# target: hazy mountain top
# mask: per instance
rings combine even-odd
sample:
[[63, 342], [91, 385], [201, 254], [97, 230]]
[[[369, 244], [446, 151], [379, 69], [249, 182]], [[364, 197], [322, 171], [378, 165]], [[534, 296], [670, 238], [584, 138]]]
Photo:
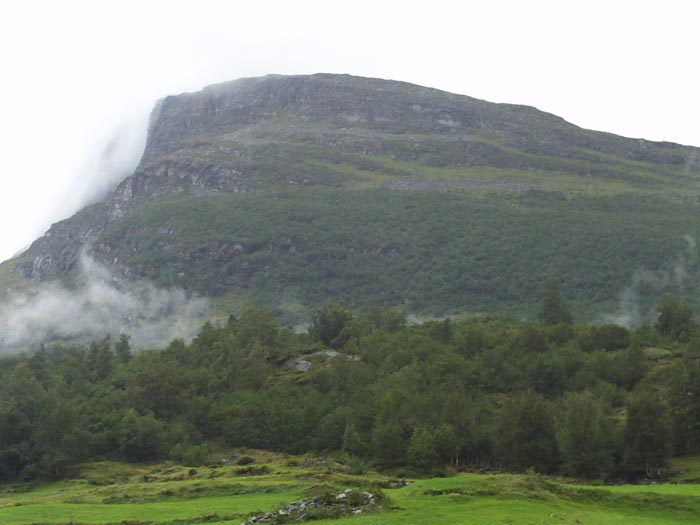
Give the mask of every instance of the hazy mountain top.
[[496, 140], [529, 153], [595, 160], [586, 150], [601, 153], [612, 153], [630, 159], [656, 163], [681, 164], [685, 162], [688, 148], [668, 143], [656, 143], [583, 130], [556, 116], [525, 106], [492, 103], [464, 96], [402, 82], [345, 75], [319, 74], [308, 76], [270, 76], [241, 79], [207, 87], [199, 92], [167, 97], [160, 101], [153, 115], [144, 162], [150, 163], [198, 138], [237, 131], [286, 117], [302, 123], [323, 123], [332, 131], [365, 129], [388, 134], [405, 134], [426, 133], [467, 137], [472, 134], [479, 138]]
[[[7, 287], [56, 279], [80, 287], [85, 279], [79, 263], [83, 252], [111, 271], [121, 297], [132, 298], [135, 281], [140, 294], [150, 282], [164, 288], [217, 298], [220, 308], [238, 311], [250, 302], [267, 304], [289, 320], [300, 321], [327, 299], [344, 299], [352, 306], [377, 304], [398, 305], [409, 313], [432, 314], [514, 308], [526, 311], [537, 301], [544, 282], [558, 276], [567, 296], [585, 307], [588, 318], [599, 317], [629, 288], [617, 319], [643, 319], [645, 302], [651, 305], [662, 291], [676, 288], [687, 294], [698, 269], [700, 148], [626, 138], [581, 128], [532, 107], [493, 103], [402, 82], [342, 75], [321, 74], [308, 76], [271, 76], [241, 79], [162, 99], [153, 110], [145, 152], [139, 166], [106, 199], [53, 226], [26, 253], [0, 268], [0, 283]], [[189, 304], [176, 293], [161, 304]]]
[[344, 75], [319, 74], [307, 76], [270, 76], [240, 79], [207, 87], [198, 92], [166, 97], [158, 102], [152, 113], [146, 147], [140, 166], [103, 202], [54, 227], [28, 251], [33, 263], [23, 265], [26, 276], [36, 278], [59, 276], [74, 268], [81, 248], [97, 239], [106, 226], [142, 204], [167, 195], [181, 194], [204, 195], [272, 189], [329, 188], [339, 189], [474, 190], [519, 191], [529, 189], [615, 193], [640, 192], [695, 196], [698, 188], [694, 167], [700, 157], [698, 148], [631, 139], [583, 129], [531, 107], [493, 103], [402, 82]]

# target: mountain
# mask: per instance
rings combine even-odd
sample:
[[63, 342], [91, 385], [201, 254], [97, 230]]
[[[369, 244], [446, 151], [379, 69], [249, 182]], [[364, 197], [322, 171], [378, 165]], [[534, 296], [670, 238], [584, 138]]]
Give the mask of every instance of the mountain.
[[530, 314], [547, 280], [557, 278], [579, 318], [595, 320], [608, 313], [627, 323], [642, 317], [663, 292], [674, 291], [694, 299], [700, 272], [696, 242], [699, 236], [700, 148], [633, 139], [584, 129], [531, 107], [494, 103], [401, 82], [341, 75], [319, 74], [308, 76], [271, 76], [241, 79], [160, 100], [152, 112], [146, 148], [138, 168], [103, 200], [56, 224], [19, 257], [0, 266], [0, 287], [8, 288], [58, 279], [70, 285], [77, 279], [80, 256], [85, 250], [125, 281], [146, 279], [161, 287], [179, 287], [191, 294], [211, 297], [219, 309], [237, 311], [250, 302], [268, 305], [288, 321], [301, 321], [327, 300], [342, 299], [352, 308], [376, 304], [399, 306], [409, 313], [433, 315], [464, 311], [482, 312], [509, 309]]

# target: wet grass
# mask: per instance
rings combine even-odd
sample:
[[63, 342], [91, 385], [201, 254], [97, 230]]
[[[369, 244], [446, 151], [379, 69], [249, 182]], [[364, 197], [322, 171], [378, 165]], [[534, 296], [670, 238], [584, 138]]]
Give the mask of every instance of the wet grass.
[[[456, 474], [440, 478], [417, 479], [402, 487], [397, 487], [397, 480], [373, 471], [357, 474], [343, 464], [312, 456], [294, 457], [261, 452], [247, 453], [253, 455], [255, 467], [266, 467], [261, 475], [246, 475], [235, 461], [218, 462], [206, 467], [191, 468], [169, 463], [150, 465], [127, 465], [110, 462], [92, 463], [77, 469], [71, 479], [47, 484], [5, 486], [0, 496], [0, 523], [11, 525], [38, 524], [90, 524], [167, 525], [203, 523], [238, 524], [251, 516], [263, 513], [320, 491], [355, 487], [380, 488], [388, 500], [380, 512], [316, 522], [340, 524], [481, 524], [485, 523], [684, 524], [696, 523], [700, 510], [700, 485], [679, 482], [650, 485], [597, 486], [578, 484], [531, 474], [519, 475]], [[700, 458], [687, 458], [680, 463], [689, 471], [700, 465]]]

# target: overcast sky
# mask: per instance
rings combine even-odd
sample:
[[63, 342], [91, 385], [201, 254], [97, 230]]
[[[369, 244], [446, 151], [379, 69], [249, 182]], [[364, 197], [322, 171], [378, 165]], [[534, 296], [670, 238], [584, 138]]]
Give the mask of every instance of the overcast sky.
[[[88, 1], [41, 1], [4, 2], [0, 7], [0, 104], [0, 140], [2, 155], [0, 182], [0, 261], [26, 246], [54, 222], [70, 215], [129, 173], [138, 160], [148, 113], [155, 100], [168, 94], [197, 90], [205, 85], [244, 76], [333, 72], [403, 80], [492, 101], [532, 105], [581, 126], [631, 136], [700, 146], [700, 69], [697, 54], [700, 44], [700, 7], [689, 1], [495, 1], [301, 1]], [[99, 163], [105, 149], [115, 135], [122, 137], [106, 165]]]

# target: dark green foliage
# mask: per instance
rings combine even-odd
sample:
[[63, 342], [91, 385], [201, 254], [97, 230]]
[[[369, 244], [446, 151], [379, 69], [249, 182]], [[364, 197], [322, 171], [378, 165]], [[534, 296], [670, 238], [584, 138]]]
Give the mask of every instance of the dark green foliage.
[[692, 311], [690, 307], [680, 301], [674, 296], [670, 294], [665, 294], [658, 307], [658, 311], [659, 315], [656, 324], [656, 328], [661, 334], [669, 336], [676, 340], [686, 340], [690, 335], [692, 324]]
[[451, 342], [453, 334], [452, 331], [452, 324], [449, 318], [447, 318], [442, 321], [437, 321], [426, 323], [428, 325], [431, 338], [442, 344], [447, 344]]
[[626, 349], [619, 352], [608, 361], [607, 368], [607, 372], [603, 375], [613, 383], [627, 390], [631, 390], [638, 384], [648, 371], [649, 365], [643, 354], [642, 348], [637, 344], [633, 344]]
[[669, 415], [667, 407], [656, 394], [647, 390], [642, 390], [634, 393], [627, 406], [627, 418], [624, 433], [624, 458], [627, 468], [633, 471], [642, 471], [646, 476], [651, 478], [658, 477], [659, 471], [666, 463], [672, 451], [671, 428]]
[[558, 447], [555, 437], [554, 418], [551, 406], [540, 395], [530, 392], [525, 393], [509, 398], [500, 410], [495, 439], [496, 453], [506, 467], [520, 472], [531, 468], [540, 472], [552, 472], [556, 469], [559, 459]]
[[669, 405], [672, 422], [672, 432], [676, 453], [685, 455], [700, 453], [700, 341], [696, 338], [690, 342], [682, 359], [676, 362], [670, 373]]
[[[653, 368], [642, 344], [662, 336], [647, 327], [631, 333], [610, 328], [566, 325], [539, 326], [505, 316], [407, 325], [396, 311], [370, 310], [352, 314], [337, 302], [325, 310], [329, 319], [340, 319], [327, 343], [348, 332], [350, 338], [335, 352], [321, 351], [308, 335], [281, 328], [267, 310], [255, 308], [222, 324], [207, 323], [191, 343], [175, 340], [163, 350], [140, 351], [124, 362], [104, 339], [87, 346], [45, 348], [36, 355], [4, 359], [0, 372], [0, 480], [63, 476], [79, 460], [103, 458], [146, 461], [167, 457], [191, 466], [209, 462], [210, 442], [295, 453], [311, 451], [341, 452], [349, 462], [432, 471], [446, 464], [560, 473], [592, 479], [612, 473], [623, 458], [628, 471], [656, 475], [674, 442], [679, 453], [698, 452], [700, 430], [698, 343], [678, 348], [685, 356], [667, 368]], [[302, 373], [284, 364], [289, 356], [310, 361], [312, 369]], [[626, 424], [623, 439], [616, 439], [613, 421], [618, 414]], [[668, 404], [660, 402], [651, 385], [668, 397]], [[617, 348], [627, 339], [630, 346]]]
[[352, 314], [346, 309], [342, 303], [337, 302], [333, 302], [325, 305], [322, 310], [318, 312], [309, 331], [312, 338], [331, 348], [341, 348], [346, 344], [350, 337], [350, 323], [353, 318]]
[[580, 346], [582, 350], [587, 351], [600, 350], [613, 351], [622, 349], [628, 347], [630, 343], [630, 338], [629, 331], [625, 328], [617, 325], [608, 324], [599, 326], [590, 326], [587, 337], [582, 338]]
[[557, 436], [557, 440], [562, 459], [562, 472], [569, 475], [587, 479], [598, 478], [606, 474], [611, 470], [613, 461], [614, 439], [612, 422], [603, 409], [600, 402], [589, 393], [571, 393], [563, 400]]
[[89, 363], [94, 378], [96, 382], [104, 380], [111, 372], [115, 365], [111, 342], [109, 335], [100, 341], [94, 341], [90, 344]]
[[146, 353], [140, 362], [140, 366], [134, 374], [129, 378], [127, 391], [131, 398], [133, 406], [141, 413], [151, 413], [160, 419], [166, 420], [174, 417], [183, 411], [188, 388], [187, 381], [174, 361], [160, 359], [156, 353]]
[[[433, 434], [433, 444], [439, 458], [439, 464], [459, 464], [459, 457], [461, 445], [459, 437], [452, 426], [447, 423], [443, 423], [436, 428]], [[466, 438], [468, 436], [462, 436]]]
[[[374, 428], [372, 435], [372, 453], [375, 457], [380, 458], [381, 462], [387, 465], [394, 465], [402, 463], [406, 458], [406, 450], [407, 444], [404, 430], [397, 420], [391, 420], [385, 423], [378, 423]], [[420, 451], [418, 456], [422, 458], [422, 451]]]
[[554, 280], [549, 280], [545, 288], [538, 315], [541, 322], [546, 325], [571, 324], [572, 320], [572, 316], [568, 306], [564, 301], [561, 296], [560, 286], [558, 281]]
[[87, 454], [87, 433], [80, 426], [80, 419], [75, 407], [70, 405], [64, 393], [58, 390], [48, 392], [47, 401], [44, 406], [34, 433], [33, 445], [42, 452], [40, 463], [41, 470], [47, 477], [60, 478], [65, 474], [67, 467], [85, 458]]
[[141, 417], [133, 410], [128, 410], [119, 423], [119, 449], [123, 458], [130, 461], [152, 461], [162, 458], [166, 450], [165, 435], [165, 425], [150, 414]]
[[250, 307], [245, 310], [240, 319], [234, 323], [237, 330], [237, 339], [241, 346], [248, 349], [253, 348], [256, 343], [260, 346], [265, 348], [271, 350], [276, 346], [279, 333], [279, 326], [273, 314], [267, 309], [256, 307]]
[[426, 470], [444, 464], [439, 451], [435, 434], [431, 429], [424, 427], [416, 427], [413, 431], [408, 446], [407, 451], [408, 461], [419, 468]]
[[459, 342], [460, 352], [466, 357], [475, 357], [481, 354], [487, 347], [487, 338], [483, 327], [479, 325], [473, 325], [475, 326], [470, 326], [463, 332], [461, 341]]
[[392, 333], [402, 330], [406, 324], [406, 318], [404, 313], [395, 308], [390, 308], [374, 306], [362, 308], [359, 314], [359, 320], [364, 320], [369, 326], [368, 331], [379, 330]]
[[514, 351], [522, 353], [541, 353], [546, 352], [548, 346], [546, 338], [542, 332], [532, 325], [528, 324], [523, 327], [514, 339], [513, 348]]
[[[270, 307], [291, 322], [306, 321], [312, 311], [341, 296], [353, 311], [367, 305], [399, 305], [407, 312], [440, 315], [458, 311], [497, 311], [516, 306], [536, 315], [544, 284], [555, 276], [560, 284], [559, 296], [589, 310], [580, 317], [596, 318], [603, 312], [591, 307], [604, 304], [605, 312], [613, 311], [620, 292], [633, 282], [635, 268], [642, 268], [659, 276], [672, 275], [675, 255], [688, 251], [682, 235], [700, 236], [700, 217], [694, 204], [631, 195], [567, 197], [561, 194], [527, 191], [517, 194], [487, 194], [464, 192], [405, 192], [374, 190], [337, 191], [316, 189], [312, 192], [283, 190], [153, 200], [108, 226], [99, 245], [110, 245], [109, 261], [116, 257], [129, 266], [133, 275], [145, 275], [161, 285], [178, 286], [207, 295], [228, 294]], [[635, 288], [642, 314], [651, 314], [663, 291], [683, 291], [643, 282]], [[566, 321], [566, 308], [555, 307], [548, 322]], [[691, 277], [700, 274], [700, 268], [690, 258], [686, 270]], [[294, 315], [289, 304], [306, 306], [301, 315]], [[171, 231], [166, 240], [158, 231]]]
[[120, 334], [119, 340], [115, 343], [114, 350], [116, 355], [120, 362], [124, 364], [128, 363], [131, 358], [130, 336], [127, 334]]

